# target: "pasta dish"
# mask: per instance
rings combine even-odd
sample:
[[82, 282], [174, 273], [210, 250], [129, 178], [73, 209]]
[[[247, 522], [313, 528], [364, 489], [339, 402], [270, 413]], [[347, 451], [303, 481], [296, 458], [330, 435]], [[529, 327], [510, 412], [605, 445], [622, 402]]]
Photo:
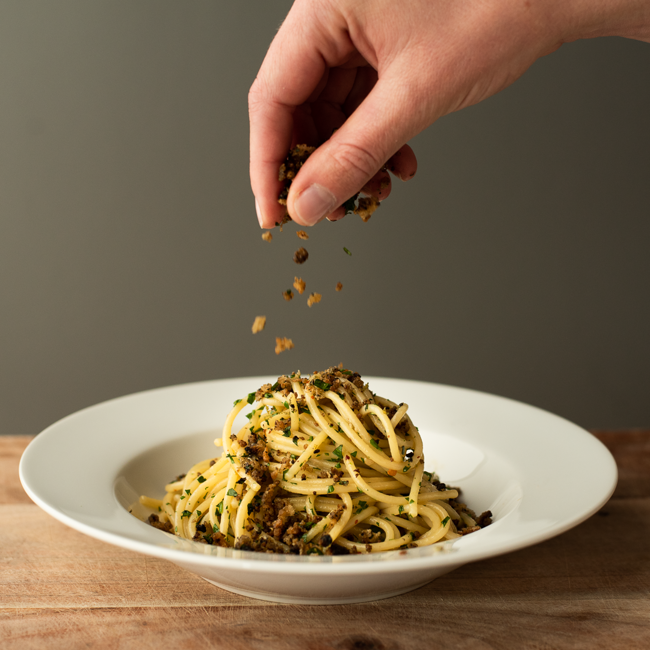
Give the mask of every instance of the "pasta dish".
[[[299, 372], [283, 377], [236, 401], [215, 444], [224, 449], [220, 457], [205, 459], [165, 486], [166, 496], [160, 500], [144, 496], [139, 501], [154, 511], [147, 521], [157, 528], [200, 543], [264, 552], [324, 555], [370, 553], [423, 546], [469, 534], [492, 522], [489, 510], [478, 517], [457, 499], [460, 491], [441, 482], [435, 474], [425, 471], [421, 436], [408, 415], [408, 404], [398, 404], [372, 393], [357, 373], [334, 367], [303, 378]], [[238, 431], [232, 430], [237, 415], [250, 405], [247, 423]]]

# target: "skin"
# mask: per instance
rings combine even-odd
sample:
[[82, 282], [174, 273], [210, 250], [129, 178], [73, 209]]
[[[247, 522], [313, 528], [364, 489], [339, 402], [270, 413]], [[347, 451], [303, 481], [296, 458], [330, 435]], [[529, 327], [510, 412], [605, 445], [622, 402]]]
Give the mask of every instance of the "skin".
[[300, 225], [310, 226], [325, 218], [336, 220], [343, 216], [342, 203], [360, 190], [382, 200], [389, 195], [392, 181], [386, 169], [405, 182], [416, 174], [417, 160], [407, 141], [444, 115], [482, 101], [513, 83], [539, 58], [558, 49], [563, 43], [585, 38], [614, 35], [650, 42], [650, 0], [381, 0], [296, 0], [270, 47], [249, 94], [251, 182], [260, 226], [268, 229], [280, 221], [286, 209], [276, 202], [281, 187], [276, 174], [290, 147], [302, 142], [318, 147], [293, 181], [287, 203], [288, 214]]

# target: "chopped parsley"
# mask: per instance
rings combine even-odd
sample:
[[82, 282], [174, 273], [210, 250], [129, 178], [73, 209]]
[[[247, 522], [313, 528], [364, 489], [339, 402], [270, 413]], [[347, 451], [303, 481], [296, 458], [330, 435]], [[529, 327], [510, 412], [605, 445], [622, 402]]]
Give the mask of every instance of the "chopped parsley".
[[449, 515], [442, 520], [441, 525], [444, 526], [449, 522], [450, 518]]
[[201, 483], [199, 484], [206, 482], [207, 478], [206, 480], [202, 475], [199, 475], [197, 478], [198, 483]]
[[328, 391], [330, 389], [331, 385], [319, 379], [314, 379], [313, 382], [314, 385], [324, 391]]
[[297, 435], [295, 435], [294, 437], [293, 435], [292, 441], [296, 446], [298, 445], [298, 441], [299, 439]]
[[333, 452], [335, 456], [342, 460], [343, 456], [343, 450], [342, 445], [339, 445], [339, 446], [335, 448]]
[[350, 256], [353, 254], [345, 247], [343, 247], [344, 252], [348, 255]]
[[233, 406], [235, 406], [241, 402], [242, 400], [240, 399], [238, 399], [233, 402]]
[[213, 524], [213, 533], [215, 533], [219, 532], [220, 529], [219, 528], [216, 524]]
[[334, 487], [335, 486], [332, 485], [328, 486], [327, 493], [329, 494], [333, 492], [334, 492]]
[[357, 451], [355, 451], [350, 454], [352, 458], [353, 456], [355, 459], [357, 455]]
[[314, 554], [323, 555], [323, 554], [322, 550], [317, 547], [313, 547], [309, 549], [306, 554], [311, 555], [309, 554]]
[[222, 501], [216, 506], [215, 511], [215, 513], [219, 515], [223, 514], [223, 501]]
[[357, 509], [355, 510], [354, 515], [359, 514], [368, 507], [368, 505], [366, 501], [359, 501], [357, 505]]
[[192, 514], [191, 511], [187, 510], [184, 510], [182, 513], [181, 518], [185, 518], [185, 517], [189, 518], [191, 515]]
[[227, 492], [226, 494], [229, 496], [233, 497], [237, 497], [238, 495], [235, 489], [234, 488], [230, 488]]
[[373, 438], [371, 438], [370, 441], [371, 445], [377, 449], [380, 449], [379, 443]]
[[185, 493], [188, 495], [190, 495], [190, 491], [189, 489], [185, 489]]
[[247, 399], [248, 404], [252, 404], [255, 400], [255, 393], [253, 392], [248, 394]]

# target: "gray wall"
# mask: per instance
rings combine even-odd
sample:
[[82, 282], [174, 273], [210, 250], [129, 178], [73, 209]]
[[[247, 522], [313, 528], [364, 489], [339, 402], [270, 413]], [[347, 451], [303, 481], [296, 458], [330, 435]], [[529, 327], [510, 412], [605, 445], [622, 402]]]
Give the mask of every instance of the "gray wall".
[[[297, 271], [290, 257], [298, 242], [290, 226], [269, 245], [260, 239], [247, 177], [247, 89], [290, 2], [5, 1], [0, 6], [0, 433], [34, 433], [69, 412], [111, 397], [158, 386], [219, 377], [315, 370], [341, 361], [362, 373], [423, 379], [489, 391], [536, 404], [592, 428], [650, 425], [650, 300], [648, 292], [650, 273], [650, 45], [615, 38], [572, 44], [535, 64], [514, 86], [483, 104], [444, 118], [413, 142], [421, 164], [415, 181], [396, 185], [393, 195], [367, 225], [354, 218], [314, 228], [308, 247], [312, 258], [300, 269], [310, 288], [323, 291], [323, 303], [308, 309], [303, 300], [285, 304], [280, 295]], [[293, 337], [297, 349], [277, 357], [272, 350], [274, 335]], [[267, 314], [267, 330], [253, 337], [249, 328], [256, 314]], [[339, 279], [346, 286], [339, 295], [332, 288]]]

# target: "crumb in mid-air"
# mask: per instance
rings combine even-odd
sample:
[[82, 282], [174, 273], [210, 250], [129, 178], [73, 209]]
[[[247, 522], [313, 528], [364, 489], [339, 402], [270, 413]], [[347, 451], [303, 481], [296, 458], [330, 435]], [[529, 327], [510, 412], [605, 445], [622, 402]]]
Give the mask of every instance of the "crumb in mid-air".
[[285, 290], [282, 294], [285, 300], [288, 301], [292, 300], [293, 296], [293, 293], [291, 289]]
[[284, 351], [294, 348], [294, 344], [293, 344], [292, 340], [285, 337], [281, 338], [276, 336], [275, 354], [279, 354]]
[[296, 234], [300, 239], [304, 240], [308, 240], [309, 238], [309, 236], [306, 231], [302, 230], [298, 230], [297, 232], [296, 230]]
[[343, 286], [344, 285], [340, 282], [339, 281], [336, 285], [336, 291], [338, 292], [342, 290]]
[[312, 305], [320, 302], [322, 298], [322, 295], [317, 293], [311, 293], [308, 299], [307, 303], [310, 308]]
[[254, 334], [259, 332], [263, 330], [265, 328], [266, 320], [266, 316], [257, 316], [254, 322], [252, 327], [252, 331]]
[[293, 287], [297, 290], [300, 295], [302, 295], [305, 290], [306, 286], [306, 284], [302, 278], [294, 277]]
[[303, 246], [295, 252], [293, 257], [293, 261], [298, 264], [303, 264], [307, 260], [309, 255], [307, 250]]
[[272, 241], [272, 233], [269, 231], [262, 233], [262, 238], [263, 240], [268, 242]]

